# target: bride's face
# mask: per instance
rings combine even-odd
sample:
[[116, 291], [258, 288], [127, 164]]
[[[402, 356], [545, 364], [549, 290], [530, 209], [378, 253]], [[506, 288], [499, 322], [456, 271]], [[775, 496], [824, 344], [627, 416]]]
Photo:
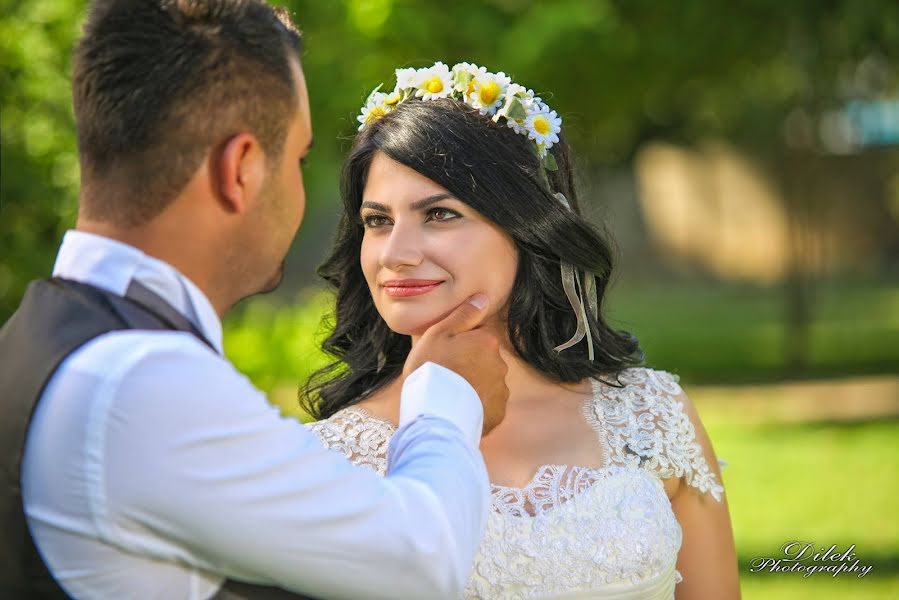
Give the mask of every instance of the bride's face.
[[361, 266], [377, 310], [390, 328], [400, 334], [419, 336], [431, 325], [439, 321], [474, 293], [485, 293], [490, 301], [488, 320], [503, 314], [516, 275], [518, 254], [511, 237], [468, 205], [453, 197], [447, 190], [428, 178], [378, 152], [371, 162], [360, 212], [365, 229], [361, 250]]

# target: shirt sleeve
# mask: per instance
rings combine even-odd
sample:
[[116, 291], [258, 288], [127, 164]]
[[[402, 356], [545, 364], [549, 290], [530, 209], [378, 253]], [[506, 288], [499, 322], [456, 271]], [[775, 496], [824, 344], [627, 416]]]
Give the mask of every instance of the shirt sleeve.
[[478, 448], [483, 428], [483, 407], [473, 387], [462, 377], [456, 373], [435, 363], [427, 362], [411, 374], [404, 383], [402, 390], [399, 423], [401, 428], [423, 414], [429, 414], [443, 418], [457, 426], [466, 435], [472, 447]]
[[[136, 357], [113, 390], [105, 418], [96, 422], [103, 442], [101, 463], [103, 498], [95, 504], [95, 521], [109, 523], [103, 537], [126, 550], [184, 562], [228, 577], [328, 598], [439, 598], [460, 596], [486, 521], [489, 498], [487, 472], [471, 433], [479, 430], [477, 397], [461, 377], [439, 367], [425, 369], [403, 393], [415, 407], [392, 441], [388, 476], [383, 478], [368, 469], [353, 465], [338, 453], [325, 449], [316, 436], [294, 420], [282, 418], [257, 390], [226, 361], [200, 348], [187, 356], [182, 347], [167, 352], [159, 348]], [[454, 399], [464, 408], [453, 410], [449, 403]]]

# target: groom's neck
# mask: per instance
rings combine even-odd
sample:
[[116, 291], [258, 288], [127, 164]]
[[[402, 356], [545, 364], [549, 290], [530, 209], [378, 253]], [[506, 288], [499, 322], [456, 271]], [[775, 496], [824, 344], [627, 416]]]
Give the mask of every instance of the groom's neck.
[[[76, 224], [77, 230], [95, 234], [127, 244], [156, 259], [167, 263], [193, 282], [207, 297], [221, 319], [236, 299], [231, 299], [226, 287], [218, 283], [222, 278], [217, 275], [221, 270], [215, 253], [211, 251], [212, 242], [203, 233], [203, 227], [195, 227], [190, 231], [185, 231], [183, 225], [176, 223], [181, 219], [163, 218], [156, 218], [143, 225], [132, 227], [123, 227], [110, 222], [92, 219], [80, 214]], [[191, 220], [182, 220], [182, 223], [191, 223]]]

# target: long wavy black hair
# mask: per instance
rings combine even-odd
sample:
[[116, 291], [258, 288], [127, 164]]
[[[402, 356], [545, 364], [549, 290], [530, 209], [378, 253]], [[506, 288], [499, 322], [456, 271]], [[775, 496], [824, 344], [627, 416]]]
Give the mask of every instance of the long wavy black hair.
[[[518, 268], [508, 306], [508, 336], [519, 356], [550, 378], [560, 382], [577, 382], [588, 376], [616, 379], [622, 369], [641, 364], [644, 356], [634, 335], [613, 329], [603, 318], [602, 301], [613, 269], [613, 248], [606, 234], [581, 216], [567, 144], [563, 138], [550, 149], [559, 168], [553, 172], [543, 168], [531, 140], [459, 101], [448, 99], [422, 101], [409, 98], [387, 115], [368, 125], [357, 135], [343, 169], [341, 188], [344, 209], [331, 253], [317, 271], [337, 293], [332, 331], [321, 346], [335, 361], [312, 374], [299, 396], [304, 408], [317, 418], [324, 418], [369, 396], [400, 375], [411, 344], [410, 337], [392, 331], [377, 311], [361, 268], [360, 252], [364, 231], [359, 213], [370, 163], [378, 151], [429, 178], [506, 231], [512, 238], [519, 254]], [[553, 348], [568, 339], [576, 329], [576, 318], [562, 287], [560, 260], [594, 274], [600, 308], [598, 320], [588, 315], [595, 346], [595, 360], [588, 360], [586, 340], [560, 353]], [[567, 210], [553, 194], [563, 193], [574, 210]]]

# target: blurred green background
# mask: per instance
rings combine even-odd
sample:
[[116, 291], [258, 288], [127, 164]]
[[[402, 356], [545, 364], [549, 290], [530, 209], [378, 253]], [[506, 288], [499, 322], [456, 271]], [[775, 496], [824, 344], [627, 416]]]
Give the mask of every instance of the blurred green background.
[[[538, 92], [564, 119], [564, 129], [578, 158], [578, 176], [590, 216], [609, 225], [620, 248], [619, 272], [608, 305], [612, 321], [640, 336], [650, 365], [678, 373], [697, 404], [720, 456], [730, 461], [726, 478], [746, 598], [899, 598], [899, 266], [899, 4], [891, 0], [862, 2], [757, 0], [725, 4], [704, 0], [667, 3], [642, 0], [463, 0], [451, 2], [400, 0], [276, 1], [290, 8], [306, 37], [303, 61], [311, 96], [316, 145], [305, 172], [309, 206], [288, 263], [288, 277], [278, 294], [248, 300], [225, 321], [227, 354], [290, 415], [304, 418], [296, 402], [297, 384], [323, 360], [316, 347], [326, 330], [331, 297], [320, 289], [313, 270], [327, 251], [338, 213], [337, 179], [361, 103], [375, 84], [392, 85], [393, 68], [466, 60], [503, 72]], [[5, 321], [17, 305], [28, 280], [49, 274], [60, 235], [74, 223], [79, 178], [69, 91], [70, 52], [85, 13], [85, 0], [0, 0], [0, 317]], [[875, 567], [868, 577], [750, 573], [752, 557], [777, 556], [781, 545], [794, 539], [856, 547], [859, 560]]]

